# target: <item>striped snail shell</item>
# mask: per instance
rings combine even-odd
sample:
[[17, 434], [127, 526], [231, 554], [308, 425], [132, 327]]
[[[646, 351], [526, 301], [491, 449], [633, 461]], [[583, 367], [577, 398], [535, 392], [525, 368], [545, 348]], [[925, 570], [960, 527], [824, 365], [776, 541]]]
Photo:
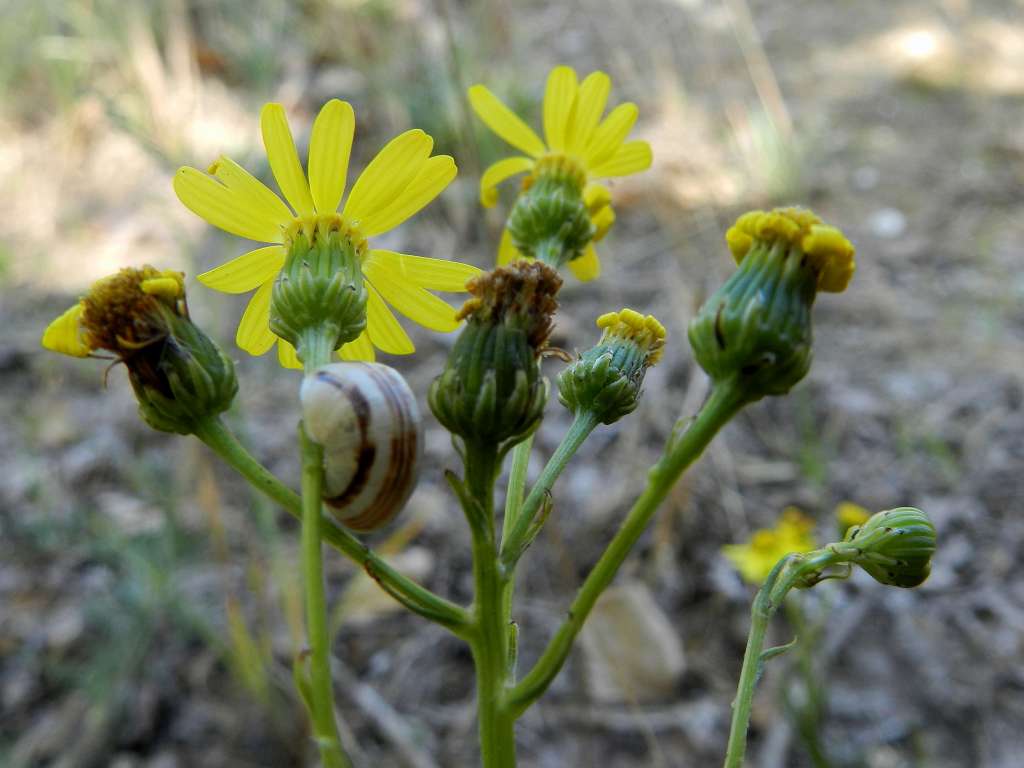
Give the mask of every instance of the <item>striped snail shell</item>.
[[404, 378], [394, 369], [380, 363], [342, 362], [324, 366], [303, 381], [300, 394], [304, 426], [309, 437], [324, 448], [324, 500], [342, 524], [356, 532], [368, 532], [383, 526], [401, 510], [415, 486], [422, 445], [421, 419], [415, 398]]

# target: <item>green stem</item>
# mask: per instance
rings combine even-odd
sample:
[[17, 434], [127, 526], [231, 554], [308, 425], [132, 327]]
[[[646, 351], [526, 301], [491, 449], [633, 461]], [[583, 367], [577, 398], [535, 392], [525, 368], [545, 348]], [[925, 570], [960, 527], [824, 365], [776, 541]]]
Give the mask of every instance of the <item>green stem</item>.
[[302, 513], [301, 562], [305, 592], [309, 654], [310, 712], [317, 744], [324, 768], [348, 768], [350, 763], [341, 746], [337, 730], [330, 664], [330, 639], [327, 628], [327, 612], [322, 563], [321, 520], [321, 506], [323, 475], [323, 448], [310, 440], [301, 424], [298, 431], [302, 460]]
[[746, 748], [746, 741], [754, 690], [760, 671], [765, 637], [769, 621], [776, 607], [772, 605], [768, 596], [770, 583], [766, 582], [758, 592], [752, 605], [751, 628], [749, 632], [736, 698], [733, 703], [733, 714], [725, 762], [726, 768], [738, 768], [743, 764]]
[[682, 472], [699, 457], [714, 436], [748, 401], [742, 388], [731, 383], [713, 388], [709, 398], [690, 426], [680, 435], [671, 437], [662, 458], [649, 472], [647, 485], [580, 589], [568, 612], [568, 616], [550, 642], [533, 668], [511, 691], [509, 704], [516, 717], [527, 709], [548, 687], [563, 665], [577, 635], [599, 596], [611, 582], [628, 554], [645, 529], [651, 518]]
[[472, 534], [473, 566], [475, 594], [473, 611], [476, 630], [470, 640], [477, 676], [479, 735], [483, 768], [514, 768], [516, 762], [514, 730], [514, 718], [509, 712], [506, 700], [509, 666], [509, 626], [504, 614], [505, 583], [499, 567], [495, 530], [493, 494], [499, 464], [496, 451], [486, 446], [468, 448], [466, 455], [466, 490], [476, 508], [466, 510]]
[[[313, 729], [324, 768], [349, 768], [351, 764], [341, 745], [335, 718], [335, 706], [330, 661], [331, 638], [328, 631], [327, 610], [322, 557], [323, 448], [308, 437], [304, 426], [301, 422], [297, 430], [301, 459], [301, 564], [306, 608], [307, 640], [310, 650], [308, 662], [309, 706]], [[311, 331], [299, 342], [306, 376], [330, 362], [331, 346], [328, 334]]]
[[506, 501], [503, 520], [502, 542], [506, 541], [516, 521], [523, 506], [528, 467], [534, 439], [532, 434], [513, 448], [512, 459], [506, 495]]
[[303, 363], [305, 375], [310, 375], [318, 369], [330, 363], [334, 345], [333, 342], [336, 335], [325, 329], [313, 327], [300, 334], [296, 348], [298, 354]]
[[507, 574], [512, 572], [519, 558], [532, 541], [537, 532], [534, 523], [538, 512], [554, 484], [570, 460], [599, 422], [597, 416], [587, 410], [578, 412], [558, 447], [547, 463], [515, 519], [511, 531], [502, 539], [501, 556], [502, 565]]
[[[465, 609], [441, 597], [395, 570], [351, 533], [337, 526], [330, 517], [322, 516], [321, 533], [324, 540], [364, 569], [370, 577], [394, 598], [410, 610], [446, 627], [459, 637], [464, 637], [471, 627], [471, 618]], [[195, 435], [259, 491], [300, 520], [302, 516], [302, 504], [299, 496], [256, 460], [219, 419], [212, 417], [196, 427]]]
[[[502, 530], [501, 543], [506, 542], [521, 512], [523, 506], [528, 467], [534, 438], [532, 434], [516, 445], [513, 451], [508, 483]], [[517, 629], [512, 619], [512, 605], [515, 587], [515, 575], [513, 571], [506, 571], [502, 595], [502, 620], [509, 630], [508, 675], [511, 684], [515, 679], [518, 649]]]
[[749, 723], [754, 691], [763, 663], [764, 641], [770, 619], [785, 600], [787, 594], [803, 575], [811, 573], [819, 573], [833, 564], [850, 560], [850, 554], [833, 551], [831, 546], [805, 555], [788, 555], [777, 563], [757, 593], [751, 608], [751, 625], [736, 695], [733, 704], [733, 714], [724, 768], [741, 768], [745, 756]]

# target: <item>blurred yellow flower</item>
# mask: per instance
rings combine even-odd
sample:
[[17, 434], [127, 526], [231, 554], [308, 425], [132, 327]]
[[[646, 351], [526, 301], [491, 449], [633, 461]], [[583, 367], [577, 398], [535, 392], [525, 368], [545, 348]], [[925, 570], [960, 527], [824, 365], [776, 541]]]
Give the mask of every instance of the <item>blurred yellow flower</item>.
[[839, 525], [841, 535], [845, 536], [846, 531], [851, 527], [865, 524], [872, 515], [870, 511], [854, 503], [847, 501], [838, 504], [835, 510], [835, 515]]
[[[619, 104], [602, 120], [611, 86], [611, 79], [604, 72], [594, 71], [580, 83], [574, 70], [567, 66], [557, 66], [549, 73], [543, 104], [543, 123], [546, 143], [483, 84], [476, 84], [469, 89], [470, 103], [481, 120], [498, 136], [527, 155], [501, 159], [487, 168], [480, 180], [480, 201], [486, 207], [492, 207], [498, 200], [497, 184], [521, 173], [530, 173], [523, 183], [527, 188], [538, 175], [554, 167], [562, 172], [569, 170], [582, 180], [584, 200], [597, 231], [592, 241], [600, 241], [614, 221], [610, 192], [605, 186], [591, 182], [595, 179], [626, 176], [645, 170], [651, 165], [651, 146], [644, 140], [625, 141], [639, 114], [634, 103]], [[599, 261], [591, 241], [582, 256], [569, 262], [570, 269], [581, 280], [591, 280], [600, 274]], [[519, 256], [506, 229], [499, 247], [498, 263], [503, 264]]]
[[722, 553], [736, 568], [745, 580], [753, 584], [761, 584], [779, 560], [788, 554], [811, 551], [817, 547], [813, 534], [815, 522], [794, 507], [787, 507], [774, 528], [756, 530], [747, 544], [737, 545], [728, 545], [722, 548]]
[[432, 201], [457, 174], [454, 159], [445, 155], [430, 157], [434, 140], [420, 129], [407, 131], [389, 142], [361, 173], [349, 193], [340, 214], [336, 213], [344, 195], [355, 121], [352, 105], [334, 98], [323, 107], [312, 125], [306, 179], [282, 105], [267, 103], [261, 111], [261, 130], [270, 168], [288, 204], [232, 160], [221, 156], [205, 173], [192, 167], [180, 167], [174, 179], [174, 190], [184, 205], [214, 226], [233, 234], [272, 245], [255, 249], [197, 277], [207, 287], [227, 293], [243, 293], [256, 289], [241, 319], [236, 336], [237, 345], [255, 356], [265, 354], [277, 340], [279, 361], [286, 367], [301, 367], [292, 345], [274, 335], [269, 326], [271, 291], [293, 237], [316, 229], [317, 223], [325, 223], [348, 238], [359, 257], [368, 295], [366, 329], [358, 338], [342, 347], [339, 354], [345, 360], [374, 360], [374, 347], [395, 355], [414, 352], [413, 344], [386, 304], [390, 304], [408, 318], [432, 330], [447, 332], [456, 329], [455, 309], [427, 290], [464, 291], [465, 282], [480, 271], [466, 264], [369, 248], [366, 239], [393, 229]]

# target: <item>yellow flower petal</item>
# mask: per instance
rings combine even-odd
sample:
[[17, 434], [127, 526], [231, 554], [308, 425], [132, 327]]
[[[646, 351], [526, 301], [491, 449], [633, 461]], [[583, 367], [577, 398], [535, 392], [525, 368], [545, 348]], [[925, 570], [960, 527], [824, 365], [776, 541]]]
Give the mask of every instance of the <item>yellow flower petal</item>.
[[650, 167], [652, 160], [652, 154], [650, 146], [647, 141], [631, 141], [622, 145], [611, 158], [596, 167], [589, 169], [592, 175], [598, 177], [610, 177], [630, 175], [645, 170]]
[[239, 347], [255, 356], [263, 355], [271, 348], [277, 338], [269, 328], [269, 313], [273, 281], [268, 281], [259, 288], [250, 300], [244, 312], [239, 324], [236, 335], [236, 342]]
[[332, 213], [336, 211], [344, 193], [355, 124], [354, 108], [348, 103], [333, 98], [324, 105], [313, 124], [308, 154], [308, 168], [309, 184], [313, 202], [318, 213]]
[[498, 200], [497, 185], [511, 176], [530, 170], [533, 165], [533, 159], [521, 156], [508, 158], [498, 161], [487, 168], [482, 175], [480, 182], [480, 202], [486, 208], [494, 207]]
[[[441, 299], [424, 289], [403, 281], [400, 275], [390, 271], [379, 262], [367, 262], [363, 266], [364, 274], [373, 287], [397, 310], [410, 319], [432, 330], [448, 333], [459, 326], [455, 318], [456, 310]], [[371, 338], [378, 347], [376, 338], [371, 330]]]
[[339, 357], [343, 360], [350, 361], [366, 361], [373, 362], [376, 358], [375, 352], [367, 331], [365, 329], [355, 340], [342, 346], [338, 352]]
[[367, 330], [373, 345], [390, 354], [410, 354], [416, 350], [413, 343], [376, 290], [373, 285], [368, 285], [367, 315]]
[[182, 167], [177, 172], [173, 181], [174, 190], [183, 204], [210, 224], [230, 233], [254, 240], [266, 242], [279, 242], [281, 238], [280, 226], [272, 220], [263, 218], [260, 214], [245, 205], [244, 198], [213, 178], [194, 168]]
[[562, 151], [566, 149], [567, 132], [577, 94], [577, 77], [575, 71], [567, 66], [556, 66], [550, 73], [547, 81], [543, 105], [543, 124], [548, 147], [554, 151]]
[[421, 130], [413, 129], [397, 136], [383, 147], [359, 176], [350, 193], [343, 210], [343, 216], [361, 229], [363, 219], [369, 219], [378, 209], [391, 204], [418, 174], [429, 155], [433, 145], [433, 139]]
[[[222, 156], [209, 167], [207, 171], [236, 194], [239, 204], [253, 211], [263, 220], [273, 223], [282, 228], [288, 225], [293, 219], [292, 213], [285, 203], [271, 190], [230, 158]], [[277, 241], [282, 240], [279, 234]]]
[[594, 243], [603, 239], [614, 223], [615, 219], [615, 215], [614, 210], [611, 205], [606, 205], [591, 215], [591, 220], [595, 228], [595, 232], [592, 239]]
[[577, 155], [583, 152], [594, 133], [606, 105], [611, 86], [611, 80], [604, 72], [594, 71], [586, 77], [579, 88], [567, 135], [566, 150]]
[[478, 116], [495, 134], [514, 147], [535, 158], [545, 154], [546, 148], [537, 134], [486, 87], [478, 84], [469, 88], [468, 95], [471, 106]]
[[75, 357], [87, 357], [92, 351], [83, 339], [83, 329], [81, 325], [82, 303], [77, 303], [49, 324], [45, 331], [41, 340], [42, 346], [48, 350]]
[[364, 262], [364, 270], [370, 263], [379, 263], [380, 267], [392, 274], [395, 278], [426, 289], [461, 292], [466, 290], [465, 285], [468, 280], [481, 273], [480, 269], [471, 265], [453, 261], [399, 253], [391, 251], [375, 249], [370, 251], [368, 258]]
[[597, 127], [584, 151], [584, 160], [588, 168], [601, 164], [614, 155], [621, 145], [637, 120], [638, 114], [638, 107], [632, 103], [624, 103], [614, 108], [604, 120]]
[[254, 289], [275, 277], [285, 261], [285, 250], [280, 244], [256, 249], [244, 254], [198, 276], [198, 281], [206, 287], [227, 293], [244, 293]]
[[419, 172], [408, 185], [390, 204], [371, 213], [363, 219], [359, 227], [361, 233], [367, 238], [387, 231], [397, 226], [423, 208], [447, 187], [458, 172], [453, 157], [442, 155], [429, 158], [422, 166]]
[[308, 183], [302, 169], [284, 109], [280, 104], [268, 103], [262, 109], [260, 118], [262, 135], [269, 163], [275, 179], [288, 202], [300, 216], [312, 216], [315, 211]]
[[601, 271], [600, 262], [593, 244], [592, 243], [587, 245], [582, 256], [568, 262], [569, 269], [577, 279], [583, 282], [589, 281], [599, 277]]
[[523, 257], [514, 246], [511, 235], [507, 228], [503, 230], [499, 246], [497, 260], [497, 265], [501, 266]]
[[278, 339], [277, 347], [279, 364], [286, 369], [303, 369], [303, 364], [299, 359], [293, 345], [283, 339]]
[[611, 193], [607, 186], [596, 183], [591, 183], [586, 185], [583, 192], [583, 201], [589, 212], [593, 214], [611, 203]]

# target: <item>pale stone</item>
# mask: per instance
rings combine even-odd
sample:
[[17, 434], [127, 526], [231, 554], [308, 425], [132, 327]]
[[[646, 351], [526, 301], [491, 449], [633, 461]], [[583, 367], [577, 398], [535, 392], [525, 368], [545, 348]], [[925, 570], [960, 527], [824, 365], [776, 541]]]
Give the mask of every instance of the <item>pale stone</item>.
[[679, 637], [670, 620], [657, 604], [648, 588], [638, 581], [609, 588], [598, 600], [581, 633], [586, 687], [592, 698], [601, 702], [622, 702], [645, 703], [670, 698], [685, 667], [684, 651]]

